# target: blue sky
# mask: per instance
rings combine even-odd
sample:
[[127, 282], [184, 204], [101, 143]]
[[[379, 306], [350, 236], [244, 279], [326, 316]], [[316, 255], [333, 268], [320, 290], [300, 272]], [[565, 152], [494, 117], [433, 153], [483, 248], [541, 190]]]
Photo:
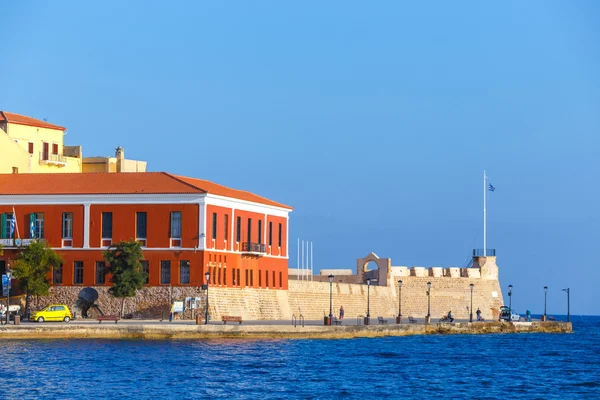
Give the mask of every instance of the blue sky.
[[600, 266], [595, 252], [600, 239], [598, 203], [600, 104], [600, 4], [594, 1], [466, 2], [286, 2], [64, 2], [13, 2], [3, 5], [0, 35], [2, 39], [0, 109], [40, 118], [68, 127], [67, 144], [82, 145], [85, 155], [109, 155], [121, 144], [128, 158], [148, 160], [149, 169], [199, 177], [237, 188], [246, 189], [294, 206], [290, 227], [291, 267], [296, 267], [295, 239], [313, 239], [315, 268], [354, 268], [356, 259], [372, 251], [398, 265], [461, 266], [473, 248], [482, 248], [482, 171], [486, 169], [496, 188], [488, 203], [488, 246], [497, 249], [502, 287], [514, 284], [513, 308], [543, 312], [543, 286], [548, 284], [548, 313], [566, 313], [566, 297], [560, 288], [572, 287], [572, 313], [600, 314]]

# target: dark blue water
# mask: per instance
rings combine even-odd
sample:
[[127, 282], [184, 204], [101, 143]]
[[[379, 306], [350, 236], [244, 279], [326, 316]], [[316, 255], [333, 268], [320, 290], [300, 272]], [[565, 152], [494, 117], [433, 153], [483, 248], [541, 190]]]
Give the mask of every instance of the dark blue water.
[[543, 399], [600, 398], [600, 317], [573, 317], [575, 333], [570, 335], [550, 334], [514, 334], [399, 337], [375, 339], [325, 340], [282, 340], [260, 341], [239, 340], [183, 341], [108, 341], [102, 340], [0, 341], [0, 399], [163, 398], [319, 399], [333, 398], [354, 399], [377, 398], [479, 398], [483, 399], [512, 398]]

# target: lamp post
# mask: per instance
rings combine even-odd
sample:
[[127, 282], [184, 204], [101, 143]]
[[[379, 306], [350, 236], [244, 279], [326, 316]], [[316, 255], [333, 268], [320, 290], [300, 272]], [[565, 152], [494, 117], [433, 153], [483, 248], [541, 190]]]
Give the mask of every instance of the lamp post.
[[328, 325], [331, 325], [332, 321], [333, 314], [332, 311], [332, 283], [334, 279], [334, 275], [330, 274], [328, 277], [330, 285], [330, 309]]
[[512, 284], [508, 286], [509, 290], [508, 294], [509, 298], [509, 321], [512, 321], [512, 292], [513, 286]]
[[563, 292], [564, 290], [567, 294], [568, 304], [568, 317], [567, 322], [570, 322], [570, 288], [562, 289]]
[[9, 269], [11, 265], [7, 265], [7, 267], [6, 274], [8, 283], [7, 284], [7, 302], [6, 321], [6, 325], [10, 324], [9, 323], [10, 313], [10, 293], [11, 283], [12, 271]]
[[367, 281], [368, 291], [368, 295], [367, 312], [366, 321], [365, 319], [366, 324], [364, 325], [369, 325], [370, 323], [370, 287], [371, 279], [369, 278], [367, 278], [366, 283]]
[[545, 299], [544, 300], [544, 310], [543, 321], [546, 321], [547, 319], [547, 293], [548, 287], [546, 286], [544, 286]]
[[470, 284], [471, 296], [470, 314], [469, 318], [470, 322], [473, 322], [473, 294], [474, 284], [472, 283]]
[[397, 319], [397, 323], [400, 324], [401, 322], [402, 315], [401, 312], [401, 302], [402, 298], [401, 294], [402, 282], [403, 284], [402, 280], [398, 280], [399, 292], [399, 310]]
[[209, 295], [208, 291], [209, 287], [210, 274], [208, 271], [205, 273], [206, 283], [206, 303], [205, 320], [205, 324], [208, 324], [209, 312]]
[[428, 310], [426, 318], [426, 323], [429, 324], [430, 322], [430, 296], [431, 282], [427, 282], [427, 288], [428, 306]]

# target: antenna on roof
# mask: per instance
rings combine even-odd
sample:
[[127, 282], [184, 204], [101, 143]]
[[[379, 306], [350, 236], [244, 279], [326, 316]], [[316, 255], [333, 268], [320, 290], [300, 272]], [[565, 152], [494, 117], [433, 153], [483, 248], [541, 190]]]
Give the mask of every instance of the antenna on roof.
[[43, 118], [43, 121], [46, 122], [47, 122], [47, 118]]

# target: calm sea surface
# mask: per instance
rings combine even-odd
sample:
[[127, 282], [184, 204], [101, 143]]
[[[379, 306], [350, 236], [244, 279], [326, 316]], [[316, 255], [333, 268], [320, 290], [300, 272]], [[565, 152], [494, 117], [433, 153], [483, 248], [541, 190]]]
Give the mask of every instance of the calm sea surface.
[[508, 398], [539, 399], [600, 398], [600, 317], [572, 317], [575, 333], [570, 335], [546, 334], [514, 334], [399, 337], [375, 339], [241, 341], [237, 340], [182, 341], [112, 341], [98, 340], [0, 341], [0, 399], [17, 399], [175, 398], [308, 399], [342, 398], [347, 399], [392, 398]]

